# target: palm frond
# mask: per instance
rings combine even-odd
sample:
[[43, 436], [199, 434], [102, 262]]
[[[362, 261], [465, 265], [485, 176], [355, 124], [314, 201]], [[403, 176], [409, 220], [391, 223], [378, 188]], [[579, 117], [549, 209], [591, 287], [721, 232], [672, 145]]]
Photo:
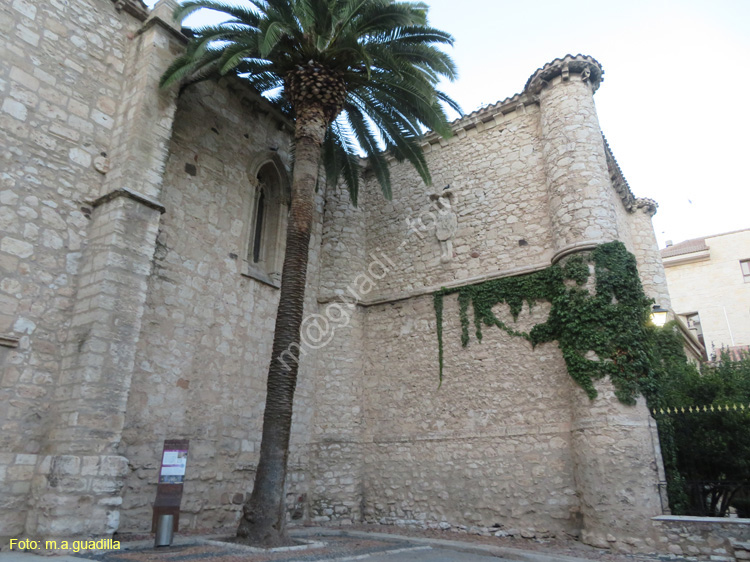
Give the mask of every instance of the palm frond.
[[386, 199], [389, 200], [392, 198], [392, 192], [389, 167], [383, 152], [380, 149], [377, 137], [370, 127], [364, 114], [354, 105], [347, 105], [344, 114], [350, 124], [359, 144], [367, 156], [369, 163]]
[[[196, 11], [203, 9], [208, 9], [227, 14], [248, 25], [257, 26], [259, 19], [258, 13], [239, 5], [223, 2], [219, 0], [184, 0], [175, 10], [173, 16], [174, 20], [181, 22]], [[256, 4], [251, 0], [251, 4]]]
[[265, 28], [262, 41], [259, 47], [259, 53], [262, 58], [266, 58], [276, 46], [286, 31], [285, 27], [281, 22], [273, 21]]
[[338, 178], [342, 177], [349, 191], [350, 199], [355, 207], [358, 203], [358, 196], [361, 170], [357, 153], [357, 146], [349, 131], [344, 131], [340, 123], [341, 119], [332, 123], [327, 130], [322, 149], [322, 157], [328, 185], [333, 186], [337, 183]]
[[360, 155], [365, 154], [375, 177], [387, 198], [391, 197], [388, 154], [399, 161], [409, 161], [428, 185], [431, 177], [421, 148], [424, 132], [431, 130], [444, 136], [452, 134], [444, 108], [461, 112], [459, 105], [437, 87], [442, 79], [454, 80], [458, 74], [454, 62], [441, 47], [454, 45], [452, 35], [428, 25], [426, 3], [397, 0], [246, 0], [243, 6], [226, 0], [185, 0], [175, 12], [175, 18], [182, 19], [204, 7], [228, 15], [226, 21], [196, 29], [184, 55], [177, 58], [162, 76], [161, 86], [190, 83], [217, 74], [235, 73], [292, 119], [297, 108], [293, 107], [287, 92], [289, 74], [309, 66], [310, 61], [343, 79], [347, 96], [339, 117], [329, 124], [322, 149], [323, 164], [329, 185], [342, 178], [349, 187], [352, 200], [356, 205], [360, 183]]

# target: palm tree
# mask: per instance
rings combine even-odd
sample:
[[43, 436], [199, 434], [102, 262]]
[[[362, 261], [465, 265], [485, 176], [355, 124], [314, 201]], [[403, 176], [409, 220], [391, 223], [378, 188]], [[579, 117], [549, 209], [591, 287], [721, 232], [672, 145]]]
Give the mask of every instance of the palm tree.
[[161, 87], [201, 80], [212, 75], [232, 73], [238, 75], [293, 117], [295, 159], [284, 264], [268, 380], [260, 455], [253, 491], [243, 510], [237, 536], [255, 544], [272, 545], [286, 542], [284, 490], [297, 367], [280, 360], [285, 350], [299, 349], [309, 244], [314, 212], [314, 196], [322, 157], [329, 186], [343, 178], [356, 205], [360, 179], [360, 154], [364, 152], [386, 198], [392, 198], [387, 155], [412, 163], [428, 186], [431, 179], [419, 144], [426, 127], [446, 137], [451, 133], [442, 104], [461, 110], [450, 98], [436, 88], [442, 76], [454, 80], [456, 73], [452, 59], [437, 46], [454, 43], [451, 35], [428, 26], [426, 4], [391, 0], [247, 0], [240, 6], [216, 0], [186, 0], [174, 13], [179, 22], [202, 7], [222, 12], [229, 18], [222, 23], [194, 29], [185, 54], [177, 58], [161, 78]]

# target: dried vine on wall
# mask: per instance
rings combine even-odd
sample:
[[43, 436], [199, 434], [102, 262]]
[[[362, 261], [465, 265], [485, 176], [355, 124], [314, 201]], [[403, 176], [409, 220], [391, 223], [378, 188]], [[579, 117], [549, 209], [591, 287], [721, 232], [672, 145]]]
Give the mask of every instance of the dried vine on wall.
[[[495, 326], [514, 336], [525, 338], [535, 346], [544, 342], [557, 341], [570, 375], [586, 392], [591, 399], [597, 397], [593, 381], [609, 375], [618, 398], [624, 404], [633, 404], [639, 392], [647, 393], [654, 385], [651, 362], [652, 336], [647, 324], [651, 301], [645, 296], [639, 279], [634, 256], [628, 252], [622, 243], [617, 241], [601, 245], [592, 251], [571, 256], [564, 265], [556, 264], [543, 270], [526, 275], [492, 280], [473, 285], [439, 290], [434, 294], [439, 352], [439, 379], [443, 381], [443, 298], [457, 292], [460, 314], [462, 346], [469, 344], [469, 307], [473, 310], [474, 332], [481, 343], [483, 326]], [[538, 301], [549, 301], [552, 306], [547, 321], [536, 325], [528, 332], [517, 330], [500, 320], [492, 310], [496, 305], [507, 304], [515, 321], [525, 301], [531, 309]], [[591, 265], [595, 274], [594, 288], [588, 287]]]

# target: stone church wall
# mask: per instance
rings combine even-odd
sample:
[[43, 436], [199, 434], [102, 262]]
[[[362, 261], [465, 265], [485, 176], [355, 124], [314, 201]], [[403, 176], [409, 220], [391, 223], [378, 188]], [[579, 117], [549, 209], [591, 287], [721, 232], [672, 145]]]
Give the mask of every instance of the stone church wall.
[[[374, 182], [369, 183], [364, 211], [367, 221], [367, 255], [386, 264], [388, 272], [361, 295], [365, 305], [364, 429], [360, 438], [364, 454], [362, 499], [364, 519], [385, 522], [408, 520], [522, 528], [531, 534], [582, 533], [585, 541], [605, 546], [610, 538], [625, 550], [653, 543], [647, 516], [659, 514], [656, 463], [640, 467], [638, 458], [655, 457], [652, 429], [644, 404], [631, 409], [618, 404], [606, 383], [593, 403], [570, 378], [556, 344], [532, 346], [497, 329], [487, 329], [482, 344], [472, 338], [467, 348], [461, 348], [457, 300], [447, 297], [444, 311], [445, 380], [439, 389], [436, 328], [431, 293], [437, 289], [538, 270], [570, 253], [618, 238], [640, 257], [649, 256], [648, 240], [633, 237], [631, 231], [647, 225], [633, 214], [642, 213], [622, 178], [607, 168], [608, 148], [602, 139], [591, 96], [593, 90], [580, 74], [564, 79], [557, 75], [565, 65], [556, 61], [537, 73], [545, 78], [537, 90], [532, 77], [525, 93], [464, 118], [456, 126], [457, 135], [448, 141], [432, 141], [426, 157], [436, 185], [428, 189], [409, 165], [393, 165], [394, 202], [382, 204]], [[457, 223], [447, 259], [436, 229], [440, 214], [429, 196], [449, 192]], [[530, 311], [526, 306], [515, 325], [506, 306], [498, 311], [502, 320], [524, 331], [545, 320], [549, 305], [539, 304]], [[638, 495], [638, 515], [623, 516], [616, 506], [620, 492]], [[619, 442], [623, 466], [611, 464], [606, 449]], [[620, 517], [624, 532], [607, 535], [603, 528]]]
[[[468, 129], [459, 128], [454, 137], [427, 145], [427, 158], [434, 185], [426, 188], [417, 173], [407, 165], [392, 166], [393, 202], [383, 202], [376, 184], [369, 186], [366, 204], [368, 252], [383, 253], [396, 264], [367, 299], [372, 301], [402, 296], [470, 279], [528, 267], [543, 267], [551, 259], [551, 245], [544, 170], [540, 163], [541, 153], [538, 106], [520, 104], [519, 108], [507, 114], [499, 111], [487, 121]], [[435, 233], [435, 221], [439, 213], [428, 195], [442, 193], [448, 185], [455, 196], [451, 204], [458, 217], [452, 261], [441, 263], [441, 248]]]
[[[555, 344], [539, 345], [532, 353], [530, 343], [495, 329], [486, 329], [482, 344], [473, 339], [467, 348], [462, 348], [457, 298], [446, 298], [444, 313], [444, 381], [439, 388], [435, 315], [431, 296], [422, 296], [391, 304], [375, 305], [368, 310], [368, 367], [366, 373], [367, 466], [364, 495], [368, 519], [391, 521], [395, 519], [438, 521], [491, 527], [495, 524], [539, 533], [575, 531], [577, 504], [570, 447], [570, 394], [572, 385]], [[516, 325], [524, 331], [545, 320], [550, 306], [540, 303], [530, 311], [525, 306]], [[513, 322], [508, 311], [500, 311], [502, 321]]]
[[[489, 329], [482, 344], [472, 341], [466, 349], [461, 347], [456, 297], [445, 299], [445, 380], [439, 389], [435, 315], [430, 292], [443, 286], [462, 284], [488, 276], [530, 271], [548, 266], [552, 255], [546, 180], [543, 167], [538, 105], [518, 104], [467, 130], [460, 128], [454, 138], [430, 144], [427, 156], [435, 187], [426, 188], [415, 171], [406, 165], [393, 166], [394, 190], [393, 203], [381, 203], [375, 186], [370, 186], [367, 209], [369, 253], [384, 255], [396, 265], [367, 298], [371, 301], [406, 299], [368, 306], [366, 319], [365, 422], [365, 517], [370, 520], [420, 520], [509, 527], [521, 525], [541, 533], [575, 529], [571, 514], [577, 507], [570, 450], [570, 384], [555, 346], [541, 346], [532, 355], [529, 343]], [[429, 199], [431, 193], [439, 194], [448, 186], [454, 196], [450, 203], [458, 217], [451, 261], [443, 261], [434, 223], [440, 212]], [[521, 314], [518, 324], [526, 329], [545, 319], [548, 308], [542, 304]]]
[[[235, 81], [225, 79], [165, 92], [158, 89], [158, 79], [186, 41], [168, 22], [173, 2], [161, 0], [151, 17], [138, 1], [82, 0], [77, 2], [13, 0], [0, 8], [2, 28], [13, 30], [0, 53], [0, 142], [4, 146], [0, 192], [0, 429], [0, 537], [100, 535], [148, 529], [162, 442], [167, 438], [191, 439], [181, 527], [208, 529], [234, 525], [257, 464], [262, 412], [278, 289], [243, 264], [252, 218], [249, 209], [259, 165], [269, 161], [286, 175], [291, 165], [288, 123]], [[649, 221], [654, 205], [634, 199], [608, 158], [591, 97], [601, 79], [601, 68], [591, 57], [569, 56], [538, 69], [522, 93], [461, 119], [451, 140], [428, 139], [426, 151], [435, 186], [428, 189], [408, 165], [392, 165], [394, 200], [386, 203], [365, 170], [360, 208], [353, 207], [341, 187], [320, 189], [310, 255], [306, 315], [318, 325], [303, 325], [303, 348], [293, 427], [288, 500], [293, 520], [339, 522], [413, 520], [522, 528], [535, 534], [580, 532], [588, 543], [603, 544], [610, 529], [619, 548], [642, 548], [655, 506], [657, 464], [647, 410], [617, 405], [605, 383], [593, 405], [568, 376], [556, 344], [531, 346], [498, 330], [486, 329], [484, 341], [461, 348], [456, 298], [445, 298], [445, 381], [438, 387], [436, 324], [431, 294], [436, 289], [538, 270], [603, 241], [622, 239], [639, 258], [649, 295], [662, 291]], [[525, 330], [547, 317], [548, 304], [522, 310], [517, 326]]]
[[[289, 136], [281, 120], [268, 111], [258, 99], [247, 95], [230, 82], [222, 81], [221, 86], [209, 81], [186, 89], [179, 99], [160, 199], [167, 210], [162, 216], [128, 405], [121, 452], [129, 461], [131, 471], [125, 483], [121, 531], [149, 531], [163, 439], [190, 438], [190, 452], [182, 510], [181, 528], [210, 528], [234, 524], [238, 510], [251, 487], [258, 456], [267, 375], [279, 289], [242, 274], [242, 257], [247, 248], [248, 198], [252, 196], [251, 176], [254, 163], [276, 157], [287, 171], [290, 165]], [[308, 428], [312, 414], [312, 361], [303, 356], [295, 405], [290, 495], [304, 482], [307, 454]], [[318, 223], [312, 242], [308, 304], [315, 308], [320, 227]]]
[[86, 202], [98, 196], [104, 179], [91, 162], [111, 149], [117, 102], [123, 95], [123, 83], [127, 71], [128, 35], [136, 31], [141, 23], [130, 15], [115, 13], [110, 2], [96, 0], [35, 2], [30, 0], [12, 0], [0, 6], [0, 27], [4, 30], [0, 50], [0, 142], [3, 148], [0, 159], [0, 336], [9, 337], [16, 347], [0, 347], [0, 476], [0, 535], [16, 535], [24, 529], [32, 477], [47, 435], [51, 403], [55, 401], [65, 341], [76, 289], [80, 259], [88, 236], [90, 208]]

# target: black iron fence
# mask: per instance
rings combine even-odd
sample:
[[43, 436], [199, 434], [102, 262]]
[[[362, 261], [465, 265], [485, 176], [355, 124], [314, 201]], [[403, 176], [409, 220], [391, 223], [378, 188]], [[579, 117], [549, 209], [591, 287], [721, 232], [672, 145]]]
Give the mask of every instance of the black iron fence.
[[651, 410], [655, 418], [661, 415], [710, 413], [715, 412], [729, 412], [733, 411], [738, 412], [750, 412], [750, 404], [746, 405], [741, 403], [732, 403], [734, 404], [712, 405], [679, 407], [655, 408]]
[[670, 508], [674, 514], [710, 517], [724, 517], [732, 515], [745, 518], [750, 517], [750, 404], [730, 403], [680, 407], [668, 407], [651, 409], [658, 424], [668, 482], [660, 485], [662, 498], [668, 490]]

